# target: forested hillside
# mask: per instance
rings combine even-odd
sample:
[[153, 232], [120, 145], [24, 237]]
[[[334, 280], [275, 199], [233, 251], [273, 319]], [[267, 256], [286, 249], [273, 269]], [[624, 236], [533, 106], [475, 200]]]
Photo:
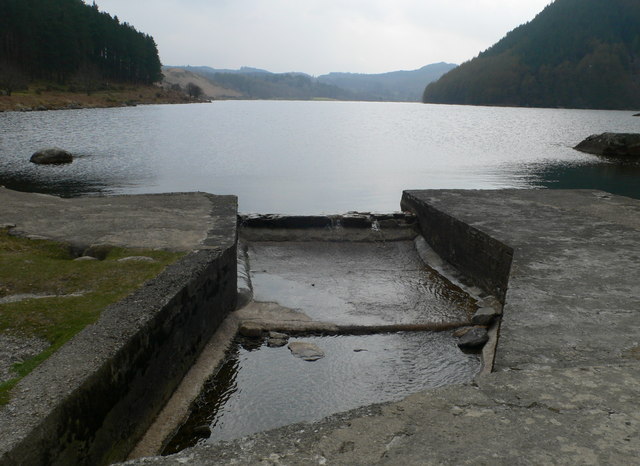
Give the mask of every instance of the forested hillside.
[[640, 108], [640, 0], [557, 0], [548, 6], [530, 22], [511, 31], [503, 39], [475, 58], [446, 74], [438, 81], [425, 88], [423, 102], [461, 104], [614, 109]]
[[88, 6], [80, 0], [0, 0], [0, 88], [10, 92], [12, 87], [36, 80], [66, 83], [72, 80], [84, 81], [97, 79], [121, 82], [147, 84], [161, 80], [161, 66], [156, 45], [152, 37], [137, 31], [134, 27], [100, 11], [96, 5]]

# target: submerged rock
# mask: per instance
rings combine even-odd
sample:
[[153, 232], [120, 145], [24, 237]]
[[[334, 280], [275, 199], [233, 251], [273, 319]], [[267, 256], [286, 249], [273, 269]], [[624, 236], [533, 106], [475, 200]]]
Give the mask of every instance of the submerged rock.
[[467, 332], [459, 339], [458, 344], [459, 347], [464, 350], [477, 350], [481, 349], [488, 340], [488, 334], [486, 328], [479, 327], [475, 327]]
[[268, 335], [267, 345], [270, 347], [281, 347], [286, 345], [288, 341], [289, 337], [287, 334], [276, 332], [271, 331]]
[[597, 155], [617, 157], [640, 157], [640, 134], [636, 133], [603, 133], [601, 134], [591, 135], [573, 148], [579, 151]]
[[35, 152], [30, 158], [30, 162], [37, 164], [65, 164], [73, 162], [73, 157], [71, 153], [65, 150], [57, 148], [50, 148]]
[[302, 359], [306, 361], [315, 361], [324, 357], [325, 355], [322, 349], [316, 345], [311, 343], [301, 342], [291, 342], [288, 346], [289, 349], [294, 356]]

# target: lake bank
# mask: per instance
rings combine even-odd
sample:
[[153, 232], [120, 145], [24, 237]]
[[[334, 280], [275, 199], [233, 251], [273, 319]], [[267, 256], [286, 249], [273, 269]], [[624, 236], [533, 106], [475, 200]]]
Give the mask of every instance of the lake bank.
[[0, 95], [0, 112], [62, 110], [70, 109], [123, 107], [139, 105], [192, 103], [197, 102], [182, 92], [162, 88], [158, 86], [136, 86], [125, 85], [106, 91], [93, 91], [88, 96], [86, 92], [72, 92], [64, 90], [32, 88], [28, 91], [14, 91], [11, 96]]

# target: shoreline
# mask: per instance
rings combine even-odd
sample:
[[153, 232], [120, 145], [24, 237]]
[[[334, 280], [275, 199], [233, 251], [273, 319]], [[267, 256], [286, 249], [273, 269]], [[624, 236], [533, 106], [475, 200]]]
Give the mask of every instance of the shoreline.
[[151, 85], [152, 86], [120, 86], [116, 89], [97, 91], [88, 94], [84, 92], [74, 92], [59, 90], [46, 91], [31, 88], [24, 92], [15, 92], [10, 96], [0, 95], [0, 113], [7, 112], [18, 112], [83, 109], [88, 108], [108, 108], [144, 105], [201, 103], [206, 101], [195, 100], [190, 98], [182, 92]]

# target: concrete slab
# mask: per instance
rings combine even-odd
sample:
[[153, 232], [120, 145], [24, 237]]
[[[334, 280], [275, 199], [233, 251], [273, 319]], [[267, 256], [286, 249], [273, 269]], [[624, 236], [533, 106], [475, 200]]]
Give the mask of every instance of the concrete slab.
[[[640, 259], [640, 201], [593, 191], [446, 191], [405, 191], [403, 206], [417, 212], [424, 235], [434, 237], [453, 262], [466, 266], [478, 285], [505, 301], [495, 372], [473, 383], [422, 392], [397, 403], [371, 406], [333, 416], [317, 423], [293, 425], [232, 442], [189, 449], [171, 457], [143, 459], [131, 464], [412, 464], [637, 464], [640, 453], [640, 415], [636, 405], [640, 395], [640, 323], [636, 317], [640, 309]], [[464, 240], [464, 247], [457, 241], [447, 243], [449, 236]]]
[[19, 192], [0, 187], [0, 225], [13, 225], [13, 233], [23, 236], [30, 236], [68, 242], [80, 249], [100, 244], [138, 248], [157, 248], [181, 251], [188, 251], [208, 246], [227, 247], [235, 238], [228, 235], [229, 230], [235, 232], [236, 213], [234, 196], [216, 196], [200, 192], [182, 193], [64, 198], [49, 195]]
[[236, 280], [237, 199], [233, 196], [216, 196], [200, 193], [67, 199], [0, 189], [0, 225], [11, 226], [13, 233], [65, 241], [78, 248], [96, 244], [184, 250], [190, 252], [127, 297], [105, 309], [96, 323], [85, 328], [14, 387], [11, 401], [0, 409], [0, 465], [33, 464], [106, 464], [126, 457], [177, 386], [217, 327], [235, 307], [237, 291]]
[[405, 193], [405, 205], [426, 204], [459, 220], [512, 248], [513, 254], [496, 362], [496, 370], [573, 366], [584, 364], [619, 362], [638, 344], [640, 337], [640, 247], [640, 201], [595, 191], [583, 190], [567, 191], [537, 190], [461, 191], [410, 191]]

